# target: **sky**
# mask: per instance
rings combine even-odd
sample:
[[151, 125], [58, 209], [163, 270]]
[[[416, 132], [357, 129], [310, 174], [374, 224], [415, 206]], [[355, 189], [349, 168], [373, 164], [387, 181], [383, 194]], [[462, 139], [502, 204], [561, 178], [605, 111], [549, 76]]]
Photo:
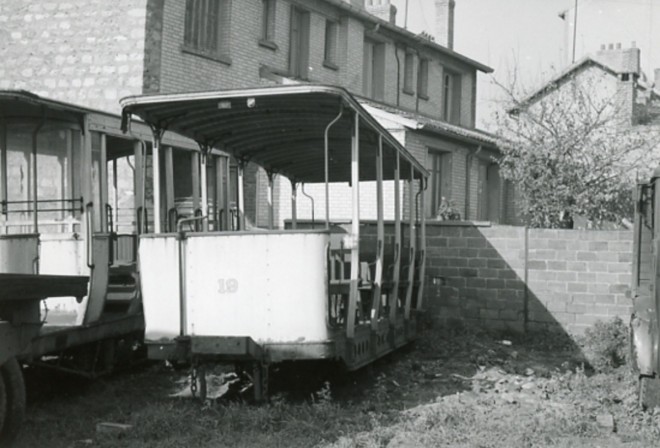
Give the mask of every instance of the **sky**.
[[[480, 74], [478, 84], [477, 127], [493, 130], [493, 113], [501, 105], [502, 91], [493, 83], [493, 79], [507, 85], [515, 71], [524, 89], [533, 90], [554, 74], [570, 64], [572, 58], [573, 16], [576, 0], [456, 0], [454, 50], [495, 69], [493, 75]], [[633, 40], [641, 52], [642, 69], [652, 81], [654, 68], [660, 68], [660, 0], [577, 0], [577, 22], [576, 59], [599, 50], [601, 44], [620, 43], [623, 48], [631, 47]], [[403, 27], [405, 19], [405, 4], [408, 3], [408, 29], [414, 32], [431, 31], [433, 27], [434, 11], [434, 0], [391, 0], [398, 9], [397, 24]], [[559, 16], [561, 11], [568, 11], [563, 21]]]

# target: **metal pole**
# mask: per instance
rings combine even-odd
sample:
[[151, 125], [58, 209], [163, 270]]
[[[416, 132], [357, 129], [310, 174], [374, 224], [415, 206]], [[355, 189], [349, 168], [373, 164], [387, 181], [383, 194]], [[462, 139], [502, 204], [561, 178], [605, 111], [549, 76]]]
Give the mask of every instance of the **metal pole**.
[[297, 229], [297, 183], [293, 180], [291, 180], [292, 195], [291, 196], [292, 219], [292, 229]]
[[267, 193], [268, 209], [268, 228], [273, 231], [274, 228], [274, 215], [273, 192], [274, 174], [269, 172], [267, 173], [268, 181]]
[[394, 207], [395, 221], [394, 225], [395, 239], [395, 253], [394, 258], [393, 283], [392, 291], [390, 299], [390, 329], [396, 324], [396, 314], [398, 302], [400, 274], [401, 248], [401, 228], [400, 195], [400, 157], [397, 151], [395, 162], [394, 199]]
[[360, 235], [359, 194], [359, 115], [356, 111], [354, 114], [354, 125], [352, 135], [351, 181], [352, 183], [352, 215], [350, 241], [351, 257], [351, 269], [349, 299], [347, 321], [347, 337], [350, 341], [355, 335], [355, 324], [357, 301], [359, 292], [358, 288], [359, 276], [359, 237]]
[[160, 162], [159, 158], [162, 133], [161, 129], [154, 129], [153, 132], [152, 155], [153, 187], [154, 215], [154, 233], [158, 234], [161, 233], [161, 210], [160, 177]]
[[238, 188], [238, 205], [237, 203], [238, 211], [238, 230], [245, 230], [245, 225], [244, 202], [244, 187], [243, 183], [244, 177], [244, 161], [239, 161], [237, 166]]
[[202, 231], [208, 231], [208, 196], [207, 173], [207, 159], [209, 148], [207, 147], [202, 150], [200, 160], [201, 164], [200, 168], [201, 193], [201, 202], [202, 224]]
[[377, 188], [377, 242], [376, 265], [374, 279], [372, 302], [371, 329], [376, 332], [378, 326], [378, 318], [380, 313], [381, 301], [381, 291], [383, 264], [384, 248], [384, 227], [383, 204], [383, 142], [382, 135], [378, 136], [378, 152], [376, 160]]
[[340, 109], [339, 113], [326, 127], [324, 134], [324, 170], [325, 192], [325, 212], [326, 223], [325, 225], [327, 231], [330, 227], [329, 220], [330, 222], [329, 199], [329, 136], [328, 136], [330, 128], [342, 117], [343, 113], [343, 103], [340, 103]]

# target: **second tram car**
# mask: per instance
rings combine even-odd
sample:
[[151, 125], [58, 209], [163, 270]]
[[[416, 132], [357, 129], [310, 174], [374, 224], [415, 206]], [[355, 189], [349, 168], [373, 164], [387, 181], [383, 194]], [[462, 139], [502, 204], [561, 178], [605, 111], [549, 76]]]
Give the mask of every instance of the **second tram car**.
[[[154, 166], [153, 187], [155, 202], [153, 231], [140, 235], [139, 256], [148, 350], [150, 358], [187, 361], [198, 367], [211, 360], [247, 361], [253, 364], [257, 399], [266, 393], [268, 364], [289, 360], [340, 359], [352, 371], [415, 339], [417, 316], [422, 307], [425, 264], [424, 192], [428, 174], [424, 167], [343, 88], [317, 85], [295, 85], [243, 90], [137, 96], [122, 99], [124, 130], [131, 130], [131, 116], [137, 116], [153, 129], [153, 152], [158, 155], [163, 131], [173, 131], [198, 142], [202, 176], [211, 150], [218, 147], [236, 160], [237, 228], [209, 229], [213, 214], [206, 206], [209, 193], [206, 180], [202, 179], [201, 213], [167, 228], [167, 206], [158, 205], [160, 187], [171, 190], [176, 182], [171, 173]], [[268, 173], [269, 221], [265, 228], [246, 228], [242, 172], [249, 161], [258, 165]], [[323, 225], [304, 229], [297, 218], [297, 193], [306, 183], [322, 187], [325, 210]], [[292, 191], [290, 225], [285, 230], [274, 223], [273, 180], [277, 175], [289, 179]], [[364, 235], [360, 218], [360, 187], [367, 182], [375, 183], [377, 216], [374, 234]], [[330, 184], [348, 185], [343, 201], [350, 204], [350, 223], [342, 228], [332, 223]], [[392, 207], [393, 225], [387, 235], [384, 220], [384, 207]], [[385, 183], [393, 189], [392, 197], [383, 197]]]

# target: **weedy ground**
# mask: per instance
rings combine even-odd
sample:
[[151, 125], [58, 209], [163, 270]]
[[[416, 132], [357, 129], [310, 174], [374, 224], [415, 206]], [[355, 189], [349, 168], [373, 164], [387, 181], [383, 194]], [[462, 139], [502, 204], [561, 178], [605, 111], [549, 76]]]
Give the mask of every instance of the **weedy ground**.
[[[635, 376], [626, 364], [621, 321], [601, 325], [577, 344], [558, 334], [522, 336], [472, 331], [457, 327], [450, 329], [428, 328], [414, 347], [395, 353], [367, 368], [351, 374], [338, 373], [332, 366], [285, 366], [273, 374], [273, 396], [268, 404], [256, 405], [235, 396], [201, 404], [190, 399], [169, 397], [184, 372], [158, 364], [93, 382], [42, 371], [26, 371], [29, 403], [26, 424], [16, 446], [23, 447], [316, 447], [657, 447], [660, 440], [660, 412], [642, 412], [637, 406]], [[132, 425], [125, 431], [97, 431], [97, 424], [104, 422]]]

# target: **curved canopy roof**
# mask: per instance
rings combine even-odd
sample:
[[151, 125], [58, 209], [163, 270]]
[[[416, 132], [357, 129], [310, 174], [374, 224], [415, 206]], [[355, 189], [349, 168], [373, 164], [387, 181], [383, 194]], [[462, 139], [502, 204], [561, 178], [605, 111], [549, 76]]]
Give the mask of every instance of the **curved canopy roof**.
[[131, 115], [136, 115], [156, 129], [173, 131], [197, 141], [201, 146], [218, 148], [241, 160], [254, 162], [271, 172], [281, 174], [297, 182], [324, 182], [324, 133], [327, 126], [343, 111], [342, 115], [329, 132], [329, 181], [334, 182], [349, 182], [351, 177], [351, 143], [356, 113], [359, 119], [360, 180], [376, 180], [376, 159], [380, 136], [383, 143], [383, 165], [384, 179], [393, 179], [397, 153], [399, 157], [402, 179], [409, 179], [412, 171], [417, 179], [429, 175], [422, 165], [343, 88], [319, 85], [295, 85], [224, 91], [150, 95], [127, 97], [120, 101], [123, 111], [123, 129], [127, 128]]

